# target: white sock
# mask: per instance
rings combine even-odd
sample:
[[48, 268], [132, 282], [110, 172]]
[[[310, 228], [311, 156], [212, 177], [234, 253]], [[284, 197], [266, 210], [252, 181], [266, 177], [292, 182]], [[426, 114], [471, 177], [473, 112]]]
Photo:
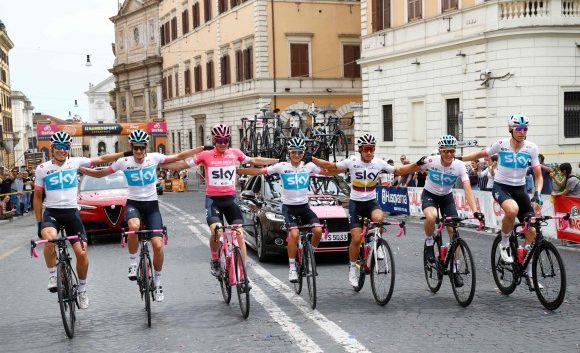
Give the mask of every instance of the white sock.
[[159, 287], [161, 282], [161, 272], [159, 271], [154, 271], [154, 283], [155, 287]]
[[49, 277], [56, 277], [57, 268], [56, 266], [54, 267], [48, 268], [49, 273]]
[[426, 246], [433, 246], [434, 244], [434, 240], [433, 236], [429, 236], [427, 237], [425, 242]]
[[356, 266], [356, 262], [352, 262], [351, 260], [350, 265], [350, 267], [353, 268], [357, 267]]
[[531, 279], [532, 277], [532, 262], [530, 261], [527, 266], [526, 269], [527, 276]]
[[294, 268], [296, 268], [295, 263], [295, 258], [289, 258], [289, 264], [290, 268], [296, 269]]
[[83, 279], [79, 279], [79, 283], [78, 290], [79, 293], [87, 291], [86, 290], [86, 279], [82, 280]]
[[509, 238], [510, 234], [506, 234], [502, 232], [501, 233], [502, 238], [501, 241], [501, 246], [504, 247], [508, 247], [509, 245]]
[[139, 257], [137, 253], [133, 254], [129, 254], [130, 260], [130, 265], [133, 266], [137, 266], [138, 264]]
[[455, 260], [455, 263], [453, 269], [453, 273], [456, 273], [458, 270], [459, 265], [460, 261], [461, 260]]

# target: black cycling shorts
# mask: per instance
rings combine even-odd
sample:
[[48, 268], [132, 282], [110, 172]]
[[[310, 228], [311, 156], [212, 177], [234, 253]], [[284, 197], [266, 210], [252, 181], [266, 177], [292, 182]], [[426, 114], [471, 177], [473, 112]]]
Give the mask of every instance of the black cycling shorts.
[[429, 207], [434, 207], [440, 210], [440, 215], [448, 217], [457, 217], [458, 215], [456, 206], [454, 201], [452, 192], [444, 196], [436, 195], [424, 189], [421, 196], [422, 210], [424, 210]]
[[307, 203], [302, 205], [282, 205], [282, 214], [288, 227], [295, 227], [299, 225], [314, 224], [321, 224], [317, 216], [311, 209]]
[[[142, 221], [141, 228], [144, 229], [152, 230], [159, 229], [163, 229], [163, 223], [157, 200], [149, 201], [140, 201], [127, 199], [125, 214], [125, 222], [133, 218], [138, 218]], [[151, 237], [161, 237], [163, 233], [153, 233]]]
[[[68, 208], [64, 209], [52, 208], [46, 208], [43, 214], [41, 225], [41, 229], [52, 227], [59, 231], [61, 226], [63, 227], [67, 236], [79, 235], [83, 238], [86, 238], [85, 234], [85, 229], [80, 217], [80, 211], [76, 208]], [[79, 240], [71, 241], [72, 245]]]
[[349, 221], [350, 229], [357, 228], [363, 228], [359, 220], [359, 217], [371, 219], [371, 215], [374, 210], [377, 209], [383, 210], [375, 199], [367, 201], [359, 201], [349, 200]]
[[235, 202], [235, 197], [232, 195], [228, 196], [206, 196], [206, 200], [205, 204], [206, 208], [206, 219], [209, 226], [215, 223], [223, 223], [223, 218], [224, 216], [229, 225], [238, 224], [243, 224], [243, 216], [239, 206]]
[[529, 215], [534, 213], [529, 196], [525, 191], [525, 185], [517, 186], [512, 186], [494, 182], [492, 190], [492, 194], [497, 203], [501, 206], [503, 202], [509, 199], [513, 199], [517, 204], [519, 208], [518, 212], [517, 217], [520, 222], [523, 222], [524, 218]]

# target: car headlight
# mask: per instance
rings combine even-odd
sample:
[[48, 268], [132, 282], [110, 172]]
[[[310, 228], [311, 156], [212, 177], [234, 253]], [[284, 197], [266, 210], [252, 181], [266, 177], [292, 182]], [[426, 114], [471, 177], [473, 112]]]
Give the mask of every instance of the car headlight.
[[282, 215], [272, 212], [265, 212], [265, 215], [268, 220], [273, 221], [280, 222], [284, 222], [284, 218]]
[[79, 205], [81, 211], [82, 210], [93, 210], [98, 208], [96, 206], [88, 205]]

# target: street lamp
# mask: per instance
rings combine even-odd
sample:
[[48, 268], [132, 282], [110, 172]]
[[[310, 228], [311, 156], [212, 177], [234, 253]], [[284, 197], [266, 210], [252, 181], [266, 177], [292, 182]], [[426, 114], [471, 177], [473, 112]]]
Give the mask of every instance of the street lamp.
[[90, 55], [87, 54], [86, 57], [86, 61], [85, 66], [89, 67], [93, 65], [92, 64], [90, 60]]

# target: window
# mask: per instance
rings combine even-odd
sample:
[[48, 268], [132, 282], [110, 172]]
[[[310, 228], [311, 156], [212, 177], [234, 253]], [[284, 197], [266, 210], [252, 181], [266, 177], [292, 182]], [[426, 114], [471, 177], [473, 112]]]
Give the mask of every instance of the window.
[[192, 149], [193, 147], [193, 135], [192, 130], [189, 130], [188, 134], [189, 142], [189, 149]]
[[166, 22], [164, 26], [166, 28], [164, 29], [165, 35], [165, 44], [169, 44], [171, 40], [170, 25], [169, 21], [167, 22]]
[[372, 28], [373, 32], [379, 31], [385, 29], [390, 28], [390, 14], [391, 0], [372, 0]]
[[243, 59], [244, 79], [248, 80], [253, 79], [253, 51], [252, 47], [247, 47], [243, 52]]
[[564, 92], [564, 138], [580, 138], [580, 92]]
[[218, 14], [220, 14], [226, 12], [228, 9], [228, 0], [218, 0]]
[[212, 15], [211, 6], [211, 0], [204, 0], [204, 21], [207, 22], [210, 20], [211, 20]]
[[176, 153], [175, 135], [175, 133], [173, 132], [171, 133], [172, 137], [172, 147], [173, 153]]
[[180, 152], [182, 148], [181, 143], [181, 132], [178, 132], [178, 149]]
[[191, 93], [191, 75], [190, 70], [189, 68], [184, 71], [184, 93], [187, 95]]
[[200, 26], [200, 12], [199, 3], [195, 3], [192, 8], [192, 13], [193, 29], [194, 29]]
[[230, 64], [229, 55], [225, 55], [220, 58], [220, 67], [221, 81], [221, 85], [226, 85], [231, 83], [231, 75]]
[[179, 96], [178, 79], [178, 74], [176, 71], [175, 76], [175, 95], [176, 97]]
[[230, 8], [232, 8], [232, 9], [237, 6], [241, 4], [241, 0], [230, 0]]
[[177, 39], [177, 19], [178, 18], [174, 17], [173, 18], [171, 21], [171, 40], [173, 40]]
[[344, 76], [346, 78], [361, 78], [360, 65], [356, 63], [356, 60], [360, 59], [360, 45], [352, 45], [343, 45], [343, 54]]
[[188, 10], [186, 10], [182, 12], [182, 33], [185, 34], [189, 32], [189, 17]]
[[195, 92], [197, 92], [201, 91], [202, 87], [202, 75], [201, 64], [200, 66], [199, 64], [194, 67], [194, 86]]
[[455, 98], [446, 100], [447, 120], [447, 134], [454, 136], [459, 139], [459, 98]]
[[422, 0], [408, 0], [408, 20], [409, 22], [422, 18]]
[[291, 77], [310, 77], [309, 68], [309, 43], [291, 43], [290, 46], [291, 73]]
[[167, 79], [168, 79], [167, 84], [167, 97], [168, 99], [172, 99], [173, 97], [173, 90], [172, 77], [170, 74]]
[[160, 32], [161, 46], [164, 46], [165, 44], [165, 26], [163, 25], [161, 26], [160, 27]]
[[214, 87], [214, 68], [213, 61], [208, 61], [206, 64], [206, 73], [207, 89], [215, 88]]
[[458, 1], [456, 0], [441, 0], [442, 10], [442, 12], [453, 9], [457, 9], [458, 7]]
[[393, 132], [394, 127], [393, 122], [392, 105], [383, 105], [382, 107], [383, 121], [383, 141], [386, 142], [392, 142], [393, 140], [394, 133]]
[[162, 80], [162, 96], [163, 100], [167, 99], [167, 93], [166, 78], [165, 76]]
[[243, 71], [243, 55], [241, 50], [237, 50], [235, 53], [236, 71], [236, 82], [240, 82], [244, 80]]

